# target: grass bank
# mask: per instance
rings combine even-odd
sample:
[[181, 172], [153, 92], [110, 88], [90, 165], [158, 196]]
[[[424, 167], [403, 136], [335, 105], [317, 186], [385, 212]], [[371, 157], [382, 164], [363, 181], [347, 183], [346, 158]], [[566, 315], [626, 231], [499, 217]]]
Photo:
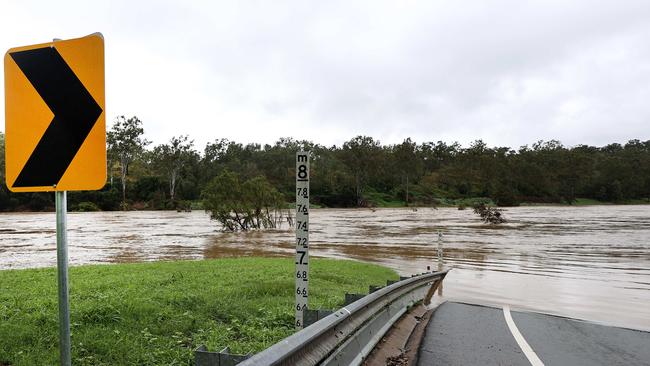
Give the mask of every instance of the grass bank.
[[[213, 351], [230, 345], [232, 352], [244, 353], [261, 350], [293, 333], [294, 265], [291, 260], [267, 258], [237, 258], [216, 260], [84, 266], [70, 268], [70, 283], [73, 365], [192, 365], [194, 347], [204, 343]], [[58, 341], [56, 271], [51, 268], [0, 271], [0, 365], [53, 365], [58, 363]], [[379, 285], [398, 276], [394, 271], [380, 266], [356, 262], [313, 258], [310, 304], [314, 308], [334, 308], [341, 305], [344, 292], [366, 292], [369, 284]]]

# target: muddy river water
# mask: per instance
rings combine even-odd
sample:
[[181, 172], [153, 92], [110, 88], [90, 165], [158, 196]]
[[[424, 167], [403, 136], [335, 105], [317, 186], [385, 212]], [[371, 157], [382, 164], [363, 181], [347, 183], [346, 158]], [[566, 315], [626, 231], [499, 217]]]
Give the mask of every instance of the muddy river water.
[[[508, 223], [498, 226], [484, 225], [471, 211], [443, 208], [357, 210], [318, 209], [311, 212], [311, 254], [324, 257], [347, 258], [377, 263], [393, 268], [403, 276], [438, 268], [437, 248], [441, 239], [444, 266], [454, 268], [444, 282], [442, 296], [447, 299], [498, 305], [508, 304], [515, 308], [544, 312], [638, 329], [650, 330], [650, 206], [591, 206], [587, 207], [529, 207], [509, 208], [505, 212]], [[290, 256], [294, 248], [293, 231], [289, 229], [246, 233], [222, 233], [203, 211], [188, 213], [164, 212], [121, 212], [69, 213], [68, 219], [71, 265], [105, 263], [246, 256]], [[0, 214], [0, 269], [12, 269], [54, 266], [56, 262], [55, 239], [55, 218], [53, 213]]]

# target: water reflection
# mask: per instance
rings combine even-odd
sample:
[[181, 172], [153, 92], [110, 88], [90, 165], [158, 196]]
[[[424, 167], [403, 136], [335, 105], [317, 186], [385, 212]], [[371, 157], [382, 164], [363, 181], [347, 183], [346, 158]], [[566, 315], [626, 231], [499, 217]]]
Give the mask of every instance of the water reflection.
[[[312, 210], [311, 221], [312, 255], [362, 260], [387, 265], [406, 275], [422, 272], [429, 266], [437, 268], [438, 233], [441, 232], [445, 266], [455, 267], [445, 281], [444, 296], [451, 299], [497, 304], [510, 304], [514, 307], [536, 310], [637, 328], [650, 329], [650, 216], [650, 206], [526, 207], [508, 209], [505, 213], [510, 222], [501, 226], [484, 225], [468, 210], [422, 208], [415, 212], [403, 209], [355, 210]], [[168, 212], [127, 212], [123, 213], [70, 213], [69, 221], [70, 260], [73, 264], [209, 258], [243, 256], [290, 256], [294, 249], [293, 230], [241, 233], [221, 233], [203, 212], [184, 213]], [[0, 214], [0, 269], [55, 266], [55, 246], [54, 213], [36, 214]]]

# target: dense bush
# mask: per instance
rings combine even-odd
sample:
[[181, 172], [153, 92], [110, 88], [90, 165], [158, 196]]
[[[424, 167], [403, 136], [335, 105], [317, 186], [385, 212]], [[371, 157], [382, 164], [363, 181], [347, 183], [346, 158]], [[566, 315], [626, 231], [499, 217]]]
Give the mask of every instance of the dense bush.
[[498, 224], [505, 223], [506, 221], [502, 214], [502, 210], [488, 206], [484, 203], [479, 203], [474, 206], [473, 210], [475, 214], [478, 214], [485, 223]]
[[[616, 143], [601, 147], [585, 146], [566, 147], [557, 141], [540, 142], [517, 149], [506, 147], [489, 147], [480, 139], [463, 148], [459, 143], [431, 142], [416, 143], [409, 138], [398, 144], [384, 145], [368, 136], [356, 136], [340, 146], [327, 147], [312, 142], [281, 138], [274, 144], [243, 144], [221, 139], [208, 143], [202, 153], [194, 150], [193, 142], [185, 135], [147, 149], [146, 140], [124, 161], [116, 151], [109, 151], [108, 182], [104, 189], [94, 192], [69, 192], [69, 203], [71, 207], [82, 202], [93, 202], [102, 210], [120, 209], [123, 198], [127, 208], [140, 209], [178, 209], [180, 200], [198, 202], [215, 177], [227, 170], [236, 174], [244, 181], [260, 176], [279, 192], [284, 202], [292, 202], [295, 196], [295, 154], [299, 149], [312, 151], [310, 201], [323, 206], [339, 207], [430, 205], [444, 204], [457, 205], [459, 201], [480, 197], [488, 198], [498, 206], [515, 206], [522, 202], [547, 203], [581, 203], [587, 199], [611, 202], [650, 202], [650, 141], [632, 140], [623, 145]], [[52, 210], [54, 206], [53, 195], [48, 193], [28, 194], [11, 193], [3, 186], [0, 190], [0, 211], [15, 210]], [[0, 146], [0, 178], [4, 179], [3, 146]], [[118, 146], [119, 135], [112, 134], [112, 147]], [[0, 145], [4, 144], [4, 137], [0, 132]], [[125, 169], [120, 165], [128, 160]]]
[[255, 177], [242, 182], [238, 174], [228, 171], [224, 171], [210, 182], [203, 192], [203, 206], [213, 220], [219, 221], [225, 231], [245, 231], [253, 229], [270, 228], [277, 228], [283, 219], [284, 201], [281, 194], [262, 176]]
[[95, 203], [91, 202], [82, 202], [77, 205], [77, 206], [76, 210], [80, 212], [88, 212], [101, 211], [101, 210]]

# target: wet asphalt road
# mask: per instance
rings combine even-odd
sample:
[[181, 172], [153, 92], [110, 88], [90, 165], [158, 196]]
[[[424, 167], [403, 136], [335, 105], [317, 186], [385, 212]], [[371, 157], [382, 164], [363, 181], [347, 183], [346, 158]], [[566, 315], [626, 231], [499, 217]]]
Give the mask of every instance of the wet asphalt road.
[[[592, 366], [597, 365], [650, 365], [650, 333], [622, 328], [611, 327], [549, 315], [511, 311], [512, 318], [518, 330], [538, 358], [547, 366], [558, 365]], [[418, 365], [531, 365], [531, 362], [515, 339], [513, 332], [506, 322], [503, 309], [490, 307], [450, 302], [446, 302], [436, 309], [427, 327], [425, 335], [420, 346]]]

